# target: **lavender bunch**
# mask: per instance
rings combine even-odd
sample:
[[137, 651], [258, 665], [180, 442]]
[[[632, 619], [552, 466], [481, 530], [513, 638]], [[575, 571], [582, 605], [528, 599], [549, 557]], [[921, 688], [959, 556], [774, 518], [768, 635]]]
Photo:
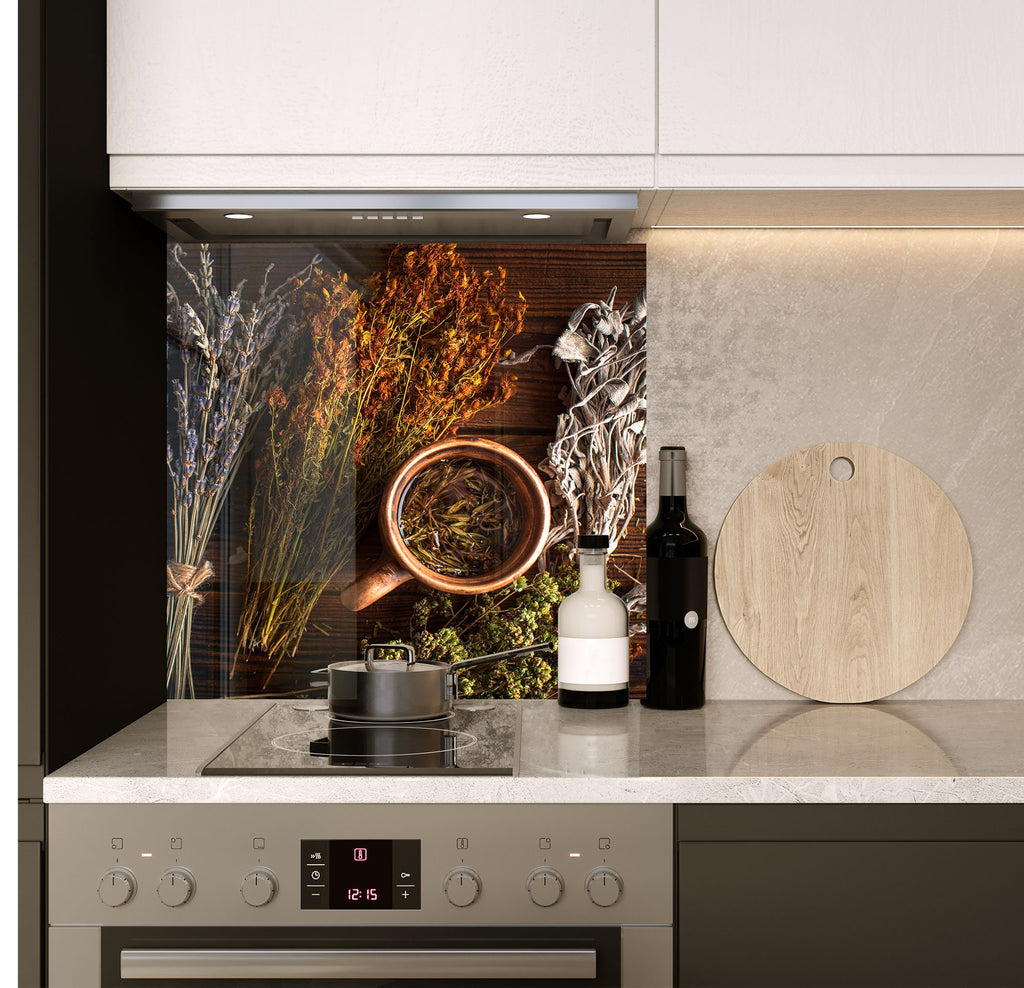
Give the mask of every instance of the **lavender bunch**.
[[567, 410], [559, 416], [556, 435], [540, 468], [549, 477], [548, 486], [555, 505], [548, 547], [571, 537], [574, 545], [580, 532], [605, 533], [609, 538], [609, 552], [613, 552], [632, 518], [635, 506], [635, 484], [639, 469], [646, 461], [646, 299], [643, 291], [619, 311], [613, 308], [616, 291], [613, 287], [606, 302], [586, 303], [574, 309], [552, 352], [565, 365], [570, 385], [563, 394]]
[[256, 298], [243, 304], [243, 280], [225, 298], [216, 289], [210, 245], [200, 245], [198, 272], [193, 272], [184, 264], [185, 250], [177, 243], [169, 251], [169, 267], [184, 274], [193, 296], [185, 301], [167, 281], [167, 334], [180, 351], [183, 375], [170, 383], [176, 427], [167, 435], [167, 467], [170, 478], [173, 521], [173, 551], [167, 565], [167, 693], [176, 698], [194, 695], [189, 648], [193, 608], [204, 599], [198, 588], [215, 575], [211, 564], [203, 558], [226, 496], [250, 440], [250, 427], [266, 403], [267, 393], [280, 381], [285, 340], [295, 325], [285, 316], [290, 295], [307, 282], [319, 257], [272, 289], [268, 284], [273, 263], [266, 270]]

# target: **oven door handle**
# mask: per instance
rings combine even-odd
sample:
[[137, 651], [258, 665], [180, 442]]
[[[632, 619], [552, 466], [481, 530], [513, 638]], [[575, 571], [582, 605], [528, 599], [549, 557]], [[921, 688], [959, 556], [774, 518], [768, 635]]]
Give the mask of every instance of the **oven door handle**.
[[357, 979], [361, 978], [438, 980], [483, 979], [594, 980], [597, 975], [596, 949], [382, 949], [125, 949], [121, 951], [121, 979], [186, 979], [205, 980], [228, 979]]

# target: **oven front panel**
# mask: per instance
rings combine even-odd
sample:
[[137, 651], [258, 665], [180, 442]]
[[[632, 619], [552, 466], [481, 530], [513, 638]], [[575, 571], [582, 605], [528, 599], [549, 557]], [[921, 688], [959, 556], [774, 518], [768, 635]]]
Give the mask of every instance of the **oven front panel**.
[[439, 805], [55, 804], [50, 807], [49, 923], [53, 926], [149, 927], [574, 926], [672, 926], [673, 829], [671, 805]]
[[[513, 928], [393, 928], [373, 931], [364, 928], [200, 929], [51, 926], [49, 941], [49, 988], [97, 988], [123, 984], [244, 984], [249, 988], [299, 986], [387, 984], [397, 988], [419, 985], [565, 985], [606, 985], [621, 988], [668, 988], [674, 983], [672, 927], [660, 926]], [[415, 979], [395, 978], [396, 971], [416, 964]], [[262, 964], [258, 978], [250, 978], [253, 964]], [[328, 951], [310, 958], [310, 951]]]

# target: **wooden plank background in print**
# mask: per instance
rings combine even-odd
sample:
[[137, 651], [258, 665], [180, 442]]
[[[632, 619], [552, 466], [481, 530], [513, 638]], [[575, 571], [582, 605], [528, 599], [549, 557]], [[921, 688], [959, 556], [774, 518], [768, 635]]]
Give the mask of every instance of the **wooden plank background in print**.
[[[412, 580], [355, 615], [342, 606], [339, 595], [352, 574], [341, 574], [322, 596], [295, 656], [283, 658], [273, 673], [265, 655], [235, 655], [238, 608], [244, 576], [244, 545], [250, 483], [244, 463], [207, 554], [218, 574], [202, 605], [196, 609], [192, 637], [192, 662], [197, 696], [214, 697], [293, 694], [308, 689], [311, 681], [325, 678], [312, 672], [330, 662], [357, 658], [360, 639], [372, 639], [378, 629], [408, 630], [410, 609], [425, 589]], [[644, 245], [465, 245], [459, 248], [472, 268], [506, 268], [510, 290], [521, 291], [528, 305], [523, 332], [510, 344], [517, 353], [539, 344], [553, 344], [573, 310], [581, 303], [605, 300], [612, 287], [617, 287], [616, 308], [620, 308], [646, 286], [646, 251]], [[568, 381], [564, 368], [555, 366], [550, 350], [541, 350], [530, 362], [504, 370], [517, 378], [515, 395], [505, 404], [481, 413], [459, 429], [459, 435], [487, 437], [511, 447], [535, 467], [544, 459], [563, 405], [561, 394]], [[303, 266], [315, 250], [358, 282], [370, 271], [382, 267], [388, 245], [248, 245], [218, 249], [217, 257], [225, 272], [225, 287], [245, 275], [257, 283], [268, 261], [275, 261], [274, 274], [282, 278]], [[637, 487], [637, 504], [628, 536], [621, 541], [610, 566], [610, 576], [620, 581], [621, 591], [644, 579], [645, 472], [641, 471]], [[357, 545], [356, 568], [363, 573], [373, 565], [380, 551], [379, 535], [374, 524]], [[634, 641], [630, 695], [642, 696], [645, 660], [641, 641]]]

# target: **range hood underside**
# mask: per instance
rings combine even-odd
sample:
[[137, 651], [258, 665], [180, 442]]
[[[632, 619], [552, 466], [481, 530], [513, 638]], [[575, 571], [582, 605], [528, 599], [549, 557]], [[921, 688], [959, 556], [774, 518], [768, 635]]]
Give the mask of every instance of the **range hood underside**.
[[[598, 243], [624, 241], [637, 212], [637, 196], [635, 192], [479, 193], [411, 192], [132, 192], [119, 193], [130, 201], [134, 210], [182, 241], [220, 240], [300, 240], [389, 241], [488, 240]], [[226, 213], [251, 213], [252, 219], [227, 219]], [[547, 213], [548, 219], [525, 219], [528, 213]]]

